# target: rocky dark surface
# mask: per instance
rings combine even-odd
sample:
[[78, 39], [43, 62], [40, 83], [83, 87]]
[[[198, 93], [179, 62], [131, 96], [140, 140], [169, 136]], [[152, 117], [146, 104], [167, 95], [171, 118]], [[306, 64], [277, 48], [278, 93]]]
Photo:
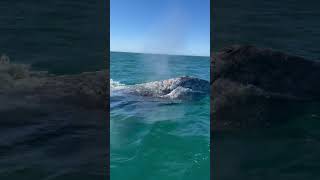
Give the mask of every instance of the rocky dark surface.
[[287, 54], [269, 49], [262, 49], [252, 46], [246, 46], [234, 45], [215, 53], [211, 59], [211, 99], [212, 107], [211, 105], [212, 130], [217, 131], [221, 130], [263, 127], [268, 127], [286, 120], [295, 113], [293, 111], [301, 104], [320, 100], [320, 85], [319, 81], [320, 75], [320, 62], [308, 60], [301, 57], [292, 56]]

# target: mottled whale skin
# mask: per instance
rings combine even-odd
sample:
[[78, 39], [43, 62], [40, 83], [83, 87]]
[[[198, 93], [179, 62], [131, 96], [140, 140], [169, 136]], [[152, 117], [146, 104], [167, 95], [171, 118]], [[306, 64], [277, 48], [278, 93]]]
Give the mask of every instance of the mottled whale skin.
[[249, 45], [234, 45], [223, 49], [216, 52], [212, 52], [211, 61], [211, 107], [211, 117], [214, 117], [211, 124], [211, 131], [241, 130], [274, 127], [280, 124], [288, 122], [296, 117], [304, 116], [307, 108], [320, 102], [320, 60], [311, 60], [270, 49], [257, 47]]
[[156, 81], [134, 85], [126, 86], [127, 88], [117, 89], [123, 93], [127, 93], [132, 95], [152, 97], [166, 99], [177, 99], [182, 100], [195, 99], [203, 97], [206, 95], [209, 95], [210, 89], [210, 84], [208, 81], [193, 77], [185, 76], [179, 77], [160, 81]]

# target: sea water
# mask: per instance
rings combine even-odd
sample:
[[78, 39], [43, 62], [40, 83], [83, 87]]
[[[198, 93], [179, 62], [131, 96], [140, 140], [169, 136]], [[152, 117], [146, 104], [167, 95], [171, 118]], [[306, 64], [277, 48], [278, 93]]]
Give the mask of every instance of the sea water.
[[[319, 166], [320, 168], [320, 136], [319, 132], [320, 126], [320, 109], [319, 103], [305, 103], [297, 105], [295, 109], [290, 113], [285, 116], [281, 115], [283, 123], [281, 125], [254, 131], [245, 130], [238, 132], [212, 132], [213, 144], [213, 173], [215, 179], [226, 179], [224, 180], [243, 179], [249, 180], [254, 179], [320, 179]], [[239, 1], [227, 0], [213, 0], [212, 37], [211, 48], [217, 51], [222, 48], [234, 44], [247, 44], [254, 45], [265, 48], [270, 48], [290, 54], [297, 55], [312, 60], [320, 60], [320, 52], [318, 46], [320, 42], [320, 34], [319, 11], [320, 3], [315, 0], [306, 1], [292, 0], [274, 0], [262, 1], [243, 0]]]
[[111, 143], [110, 150], [111, 154], [110, 165], [111, 180], [141, 179], [148, 180], [182, 180], [194, 179], [205, 180], [210, 178], [210, 148], [209, 144], [210, 140], [210, 99], [208, 96], [202, 99], [194, 101], [174, 102], [163, 100], [140, 98], [130, 98], [126, 95], [112, 94], [112, 91], [117, 88], [135, 84], [167, 79], [187, 75], [207, 80], [209, 80], [209, 57], [166, 55], [143, 54], [135, 53], [111, 52], [110, 72], [111, 76], [111, 97], [110, 102], [111, 106], [110, 119], [110, 137]]
[[[7, 97], [0, 94], [0, 180], [38, 179], [63, 180], [85, 180], [106, 179], [107, 165], [107, 140], [106, 111], [82, 108], [60, 104], [40, 103], [35, 102], [26, 104], [22, 97]], [[72, 74], [105, 69], [105, 45], [107, 40], [106, 27], [106, 1], [65, 0], [45, 1], [30, 0], [23, 1], [0, 0], [0, 54], [8, 55], [12, 63], [21, 63], [31, 65], [33, 70], [43, 70], [55, 74]]]

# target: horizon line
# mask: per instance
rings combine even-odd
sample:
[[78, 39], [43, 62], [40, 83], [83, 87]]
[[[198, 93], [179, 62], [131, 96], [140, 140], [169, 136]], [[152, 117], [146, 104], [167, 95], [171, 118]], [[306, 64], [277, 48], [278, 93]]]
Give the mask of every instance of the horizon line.
[[179, 56], [188, 56], [203, 57], [210, 57], [210, 55], [203, 55], [187, 54], [177, 54], [165, 53], [161, 53], [145, 52], [140, 52], [128, 51], [110, 50], [110, 52], [113, 52], [126, 53], [142, 54], [158, 55], [164, 55]]

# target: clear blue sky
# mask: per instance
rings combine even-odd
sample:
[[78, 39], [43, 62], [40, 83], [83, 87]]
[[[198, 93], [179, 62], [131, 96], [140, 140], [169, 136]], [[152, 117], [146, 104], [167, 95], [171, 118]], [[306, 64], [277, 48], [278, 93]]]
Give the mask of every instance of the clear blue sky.
[[110, 41], [111, 51], [138, 52], [150, 53], [171, 54], [196, 55], [209, 56], [210, 42], [210, 0], [110, 0]]

